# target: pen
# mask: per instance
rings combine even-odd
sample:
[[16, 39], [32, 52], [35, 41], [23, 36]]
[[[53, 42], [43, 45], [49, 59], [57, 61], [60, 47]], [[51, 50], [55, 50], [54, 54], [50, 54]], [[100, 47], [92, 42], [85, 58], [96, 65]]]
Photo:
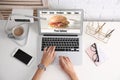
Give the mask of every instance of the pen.
[[112, 30], [108, 33], [107, 33], [105, 37], [110, 37], [110, 36], [115, 29]]
[[99, 28], [99, 22], [98, 24], [98, 28], [97, 29], [99, 30], [96, 30], [96, 33], [100, 32], [100, 31], [106, 23], [105, 23], [101, 26]]

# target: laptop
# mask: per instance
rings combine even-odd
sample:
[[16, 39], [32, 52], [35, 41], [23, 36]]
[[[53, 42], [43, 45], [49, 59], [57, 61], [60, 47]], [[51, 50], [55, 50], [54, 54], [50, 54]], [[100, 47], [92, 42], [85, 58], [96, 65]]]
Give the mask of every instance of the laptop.
[[50, 46], [56, 46], [56, 49], [55, 49], [57, 56], [56, 54], [56, 58], [54, 62], [53, 63], [53, 64], [58, 63], [59, 56], [66, 56], [70, 58], [71, 62], [75, 65], [80, 65], [82, 62], [82, 40], [83, 24], [83, 10], [79, 9], [70, 10], [72, 9], [64, 10], [51, 10], [47, 9], [49, 10], [41, 9], [43, 10], [38, 10], [38, 17], [42, 18], [40, 19], [39, 20], [39, 40], [40, 44], [39, 42], [40, 51], [39, 53], [42, 58], [44, 48]]

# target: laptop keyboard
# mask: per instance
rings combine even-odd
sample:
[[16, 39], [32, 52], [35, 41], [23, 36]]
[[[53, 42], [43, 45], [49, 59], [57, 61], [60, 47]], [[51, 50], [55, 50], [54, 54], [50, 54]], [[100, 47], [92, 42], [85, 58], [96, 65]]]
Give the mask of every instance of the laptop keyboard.
[[56, 51], [79, 51], [79, 38], [51, 38], [43, 37], [42, 40], [42, 46], [41, 50], [42, 48], [42, 52], [44, 48], [50, 46], [56, 46], [55, 52]]

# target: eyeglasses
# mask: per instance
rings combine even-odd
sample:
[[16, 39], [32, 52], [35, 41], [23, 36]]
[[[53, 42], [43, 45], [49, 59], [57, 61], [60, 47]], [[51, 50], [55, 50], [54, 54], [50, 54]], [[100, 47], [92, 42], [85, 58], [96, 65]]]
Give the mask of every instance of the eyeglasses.
[[96, 43], [94, 43], [90, 46], [90, 50], [94, 52], [94, 54], [92, 56], [92, 60], [95, 62], [99, 62], [99, 57], [97, 49]]

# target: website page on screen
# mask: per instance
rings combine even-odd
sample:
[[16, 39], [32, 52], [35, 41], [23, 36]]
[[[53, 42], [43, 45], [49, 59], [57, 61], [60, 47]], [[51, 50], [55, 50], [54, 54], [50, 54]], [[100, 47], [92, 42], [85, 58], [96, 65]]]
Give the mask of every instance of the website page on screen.
[[41, 34], [42, 33], [75, 33], [79, 34], [81, 32], [82, 22], [81, 15], [82, 17], [82, 12], [80, 11], [40, 11], [39, 13], [41, 18], [42, 18], [44, 19], [40, 19]]

